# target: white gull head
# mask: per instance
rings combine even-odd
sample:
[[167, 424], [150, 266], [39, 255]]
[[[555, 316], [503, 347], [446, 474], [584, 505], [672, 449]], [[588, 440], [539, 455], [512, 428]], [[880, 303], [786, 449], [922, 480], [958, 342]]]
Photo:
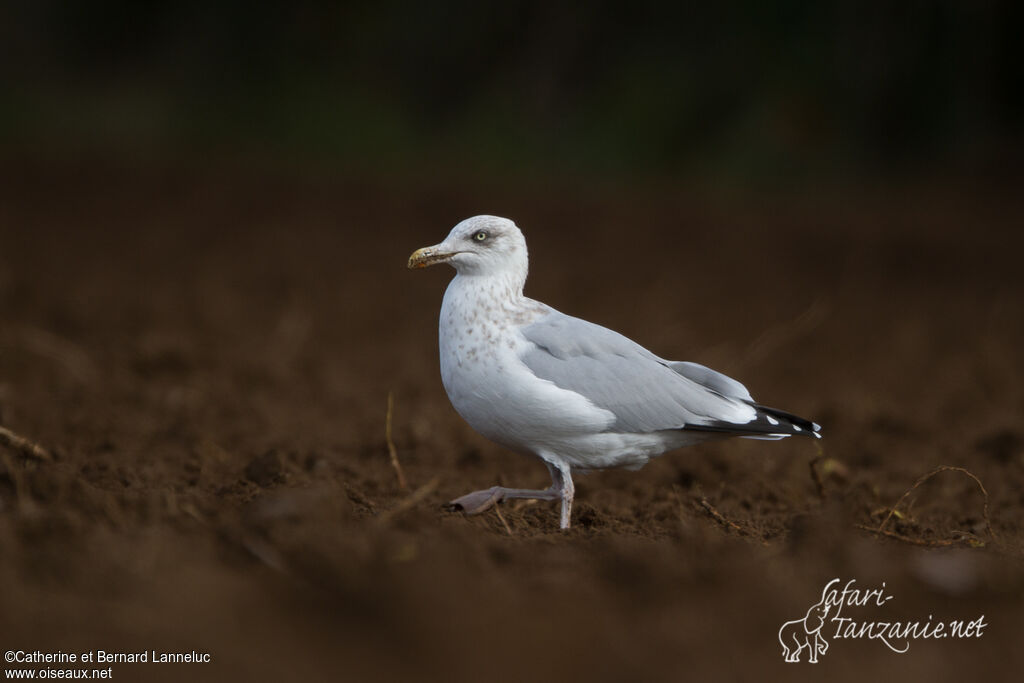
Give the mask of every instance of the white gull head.
[[516, 281], [520, 292], [526, 279], [528, 270], [528, 257], [525, 238], [514, 222], [508, 219], [489, 215], [481, 215], [466, 219], [457, 224], [443, 241], [436, 245], [417, 250], [409, 259], [408, 268], [421, 268], [440, 263], [447, 263], [454, 267], [459, 275], [474, 276], [501, 276]]

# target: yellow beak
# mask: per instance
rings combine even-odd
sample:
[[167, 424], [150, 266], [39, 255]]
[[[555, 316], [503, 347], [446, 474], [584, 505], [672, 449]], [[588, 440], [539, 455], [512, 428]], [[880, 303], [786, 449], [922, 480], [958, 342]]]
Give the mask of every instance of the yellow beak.
[[441, 251], [437, 248], [441, 245], [435, 245], [416, 250], [410, 257], [408, 261], [408, 269], [424, 268], [439, 263], [447, 262], [455, 253]]

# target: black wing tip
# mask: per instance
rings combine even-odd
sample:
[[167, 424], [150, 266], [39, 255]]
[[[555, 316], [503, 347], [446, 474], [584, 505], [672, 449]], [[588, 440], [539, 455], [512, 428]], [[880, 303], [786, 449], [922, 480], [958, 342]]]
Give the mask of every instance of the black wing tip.
[[799, 435], [822, 439], [820, 424], [788, 412], [754, 403], [750, 403], [757, 411], [757, 416], [755, 423], [767, 422], [771, 424], [776, 422], [789, 427], [791, 435]]
[[750, 403], [757, 411], [755, 419], [746, 423], [737, 423], [718, 421], [702, 424], [686, 425], [685, 430], [715, 432], [729, 435], [778, 439], [794, 436], [804, 436], [818, 439], [822, 438], [820, 424], [781, 410]]

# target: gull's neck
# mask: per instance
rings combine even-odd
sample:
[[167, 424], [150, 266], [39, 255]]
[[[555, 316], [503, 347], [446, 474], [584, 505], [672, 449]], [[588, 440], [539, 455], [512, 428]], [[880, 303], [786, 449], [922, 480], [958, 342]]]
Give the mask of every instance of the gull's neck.
[[503, 327], [509, 323], [521, 324], [546, 312], [546, 307], [524, 296], [525, 275], [507, 271], [483, 275], [460, 273], [451, 281], [445, 293], [442, 305], [442, 316], [462, 318], [468, 325], [475, 322]]
[[467, 290], [467, 293], [474, 293], [495, 300], [512, 303], [523, 299], [523, 292], [526, 278], [526, 274], [508, 270], [493, 273], [483, 274], [457, 273], [449, 286]]

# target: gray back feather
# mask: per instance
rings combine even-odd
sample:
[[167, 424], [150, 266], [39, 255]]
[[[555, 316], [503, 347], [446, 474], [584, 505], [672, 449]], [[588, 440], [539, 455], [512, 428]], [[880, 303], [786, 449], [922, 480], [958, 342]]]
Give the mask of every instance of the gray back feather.
[[617, 419], [614, 429], [627, 432], [643, 433], [723, 420], [729, 421], [748, 407], [739, 403], [750, 395], [740, 383], [705, 367], [692, 363], [672, 363], [663, 360], [624, 336], [598, 325], [554, 311], [542, 319], [521, 329], [522, 334], [533, 344], [520, 358], [534, 374], [562, 388], [581, 394], [596, 405], [614, 413]]

